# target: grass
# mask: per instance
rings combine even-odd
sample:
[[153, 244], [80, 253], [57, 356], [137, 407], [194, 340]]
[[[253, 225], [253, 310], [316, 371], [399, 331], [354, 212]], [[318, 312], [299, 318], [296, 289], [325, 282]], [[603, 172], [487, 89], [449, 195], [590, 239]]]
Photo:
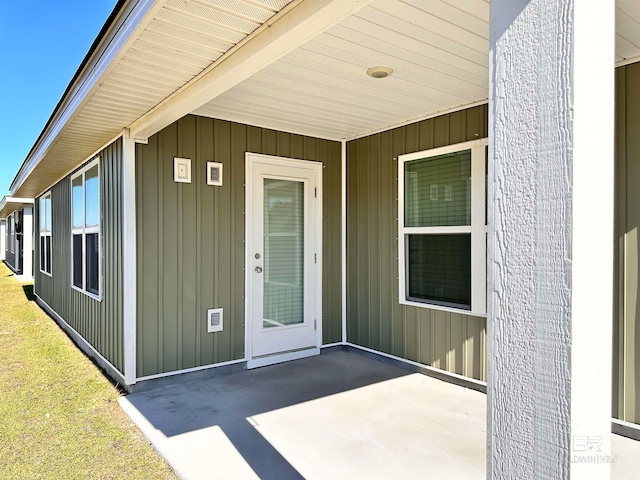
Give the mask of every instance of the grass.
[[32, 295], [32, 285], [21, 285], [4, 264], [0, 261], [0, 478], [7, 479], [162, 479], [176, 478], [172, 470], [152, 448], [137, 428], [120, 408], [117, 400], [121, 393], [104, 377], [99, 368], [80, 351], [50, 317], [36, 305]]

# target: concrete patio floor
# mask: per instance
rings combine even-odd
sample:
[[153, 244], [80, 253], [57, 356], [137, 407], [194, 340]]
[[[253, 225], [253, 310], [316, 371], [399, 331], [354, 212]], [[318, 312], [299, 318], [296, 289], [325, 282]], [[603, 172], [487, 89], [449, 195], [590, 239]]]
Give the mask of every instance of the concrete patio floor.
[[[206, 378], [182, 380], [174, 376], [174, 384], [121, 397], [122, 407], [181, 478], [188, 479], [458, 479], [484, 479], [485, 475], [486, 396], [482, 393], [409, 371], [353, 351], [331, 349], [316, 357], [248, 371], [231, 368]], [[614, 435], [612, 479], [633, 479], [640, 470], [640, 442]]]

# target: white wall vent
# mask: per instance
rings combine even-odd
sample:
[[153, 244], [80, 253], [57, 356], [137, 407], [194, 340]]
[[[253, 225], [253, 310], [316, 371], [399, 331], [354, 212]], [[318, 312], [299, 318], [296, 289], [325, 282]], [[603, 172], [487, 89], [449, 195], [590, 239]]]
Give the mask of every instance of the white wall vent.
[[214, 162], [207, 162], [207, 185], [222, 186], [223, 163]]
[[209, 309], [207, 312], [207, 332], [218, 332], [223, 330], [223, 308], [218, 308], [216, 309]]
[[186, 158], [174, 157], [174, 181], [181, 183], [191, 183], [191, 160]]

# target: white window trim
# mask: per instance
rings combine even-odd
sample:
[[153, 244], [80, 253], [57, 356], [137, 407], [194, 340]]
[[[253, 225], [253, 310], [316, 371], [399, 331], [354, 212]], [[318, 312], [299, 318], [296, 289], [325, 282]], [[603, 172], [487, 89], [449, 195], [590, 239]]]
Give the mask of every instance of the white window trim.
[[[489, 139], [480, 139], [408, 154], [398, 156], [398, 276], [399, 294], [398, 299], [400, 304], [477, 316], [486, 316], [486, 239], [485, 206], [485, 150]], [[404, 227], [404, 166], [406, 162], [448, 154], [471, 149], [471, 225], [463, 226], [431, 227]], [[406, 292], [406, 284], [405, 235], [418, 233], [433, 234], [471, 233], [471, 309], [465, 309], [408, 300]]]
[[[102, 240], [101, 227], [102, 221], [101, 200], [103, 192], [101, 183], [102, 175], [98, 166], [99, 196], [99, 221], [97, 227], [86, 227], [86, 195], [85, 172], [97, 165], [99, 166], [100, 157], [97, 157], [71, 176], [70, 180], [71, 210], [71, 235], [70, 244], [71, 254], [70, 271], [71, 288], [84, 294], [98, 301], [102, 301], [102, 288], [103, 284], [102, 275]], [[98, 233], [98, 295], [86, 290], [86, 234], [91, 234]], [[84, 224], [82, 228], [74, 228], [73, 223], [73, 180], [82, 175], [83, 201], [83, 208]], [[83, 289], [74, 285], [73, 276], [74, 259], [73, 250], [73, 239], [76, 234], [82, 234], [82, 277]]]
[[[39, 268], [40, 272], [52, 278], [53, 264], [53, 258], [50, 259], [51, 267], [51, 272], [48, 272], [40, 267], [42, 264], [41, 259], [43, 254], [42, 247], [42, 243], [40, 239], [44, 237], [50, 237], [50, 248], [49, 255], [51, 256], [53, 244], [52, 243], [52, 230], [46, 230], [46, 218], [45, 221], [45, 227], [43, 230], [40, 225], [42, 214], [41, 201], [49, 198], [50, 211], [51, 217], [51, 229], [53, 221], [51, 210], [52, 203], [51, 202], [51, 191], [49, 191], [44, 194], [38, 199], [38, 219], [39, 239], [39, 246], [40, 258], [38, 258]], [[45, 265], [47, 263], [45, 258]]]

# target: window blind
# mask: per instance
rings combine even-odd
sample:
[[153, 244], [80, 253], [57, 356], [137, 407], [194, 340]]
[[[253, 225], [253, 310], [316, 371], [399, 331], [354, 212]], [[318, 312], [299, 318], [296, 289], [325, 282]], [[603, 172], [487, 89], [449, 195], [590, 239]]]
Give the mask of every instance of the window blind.
[[439, 156], [405, 162], [405, 227], [455, 226], [471, 225], [471, 152], [467, 150]]
[[275, 179], [264, 179], [264, 275], [263, 312], [264, 320], [263, 324], [266, 328], [300, 323], [304, 321], [304, 184], [300, 182]]

